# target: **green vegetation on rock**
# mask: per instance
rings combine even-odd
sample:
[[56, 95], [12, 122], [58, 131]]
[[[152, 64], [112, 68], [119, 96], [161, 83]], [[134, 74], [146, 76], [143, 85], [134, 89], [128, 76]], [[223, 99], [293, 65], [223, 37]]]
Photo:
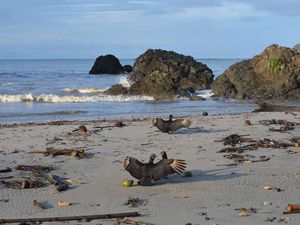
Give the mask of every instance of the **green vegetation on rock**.
[[274, 59], [270, 59], [269, 64], [268, 63], [269, 68], [271, 71], [271, 72], [275, 74], [279, 72], [281, 64], [281, 60], [278, 58], [272, 58]]

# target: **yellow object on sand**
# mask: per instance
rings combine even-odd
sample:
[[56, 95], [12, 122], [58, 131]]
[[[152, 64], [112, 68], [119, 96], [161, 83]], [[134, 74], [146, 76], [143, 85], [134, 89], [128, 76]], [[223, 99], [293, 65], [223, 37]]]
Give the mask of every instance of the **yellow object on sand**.
[[125, 181], [124, 179], [122, 183], [123, 187], [129, 187], [133, 185], [134, 181], [133, 180], [125, 179]]

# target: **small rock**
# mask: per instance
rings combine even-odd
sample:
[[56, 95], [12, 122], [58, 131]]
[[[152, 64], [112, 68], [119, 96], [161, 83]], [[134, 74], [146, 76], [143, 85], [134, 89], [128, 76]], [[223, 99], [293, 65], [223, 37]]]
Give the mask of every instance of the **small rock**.
[[87, 129], [86, 126], [82, 125], [80, 127], [79, 125], [78, 132], [84, 133], [87, 133]]
[[245, 124], [246, 126], [250, 126], [251, 125], [251, 121], [249, 120], [245, 120]]
[[204, 112], [203, 111], [202, 116], [208, 116], [208, 112]]
[[125, 124], [121, 121], [116, 121], [115, 123], [115, 127], [123, 127], [124, 125]]

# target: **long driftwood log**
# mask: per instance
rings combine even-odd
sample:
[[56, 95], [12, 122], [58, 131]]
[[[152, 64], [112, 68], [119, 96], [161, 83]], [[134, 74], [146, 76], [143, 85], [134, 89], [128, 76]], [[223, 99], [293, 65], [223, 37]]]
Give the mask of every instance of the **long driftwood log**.
[[289, 106], [279, 105], [275, 105], [265, 102], [256, 102], [256, 104], [260, 107], [252, 112], [300, 112], [300, 107], [298, 106]]
[[0, 219], [0, 224], [11, 223], [17, 223], [36, 222], [48, 222], [67, 221], [77, 220], [82, 221], [90, 221], [98, 219], [109, 219], [116, 218], [135, 217], [139, 216], [141, 215], [137, 212], [127, 212], [125, 213], [103, 214], [95, 215], [87, 215], [75, 216], [57, 217], [53, 217], [35, 218], [31, 218], [11, 219]]

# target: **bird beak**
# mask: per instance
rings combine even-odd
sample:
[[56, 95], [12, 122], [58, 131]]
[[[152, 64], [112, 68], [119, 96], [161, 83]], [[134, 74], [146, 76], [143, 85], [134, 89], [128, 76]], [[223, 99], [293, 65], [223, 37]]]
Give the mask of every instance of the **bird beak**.
[[129, 164], [129, 157], [126, 157], [124, 161], [124, 164], [123, 165], [125, 170], [126, 170]]

